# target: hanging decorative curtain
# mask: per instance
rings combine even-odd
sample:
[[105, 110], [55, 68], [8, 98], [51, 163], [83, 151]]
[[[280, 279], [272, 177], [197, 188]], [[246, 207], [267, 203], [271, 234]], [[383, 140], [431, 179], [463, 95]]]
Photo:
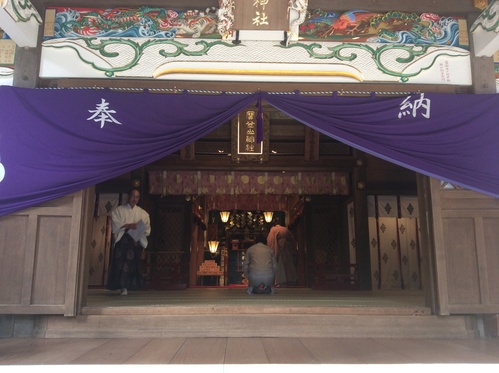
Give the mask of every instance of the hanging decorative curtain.
[[267, 195], [318, 194], [337, 195], [349, 195], [349, 177], [348, 173], [334, 172], [288, 172], [284, 173], [247, 171], [236, 172], [210, 171], [195, 171], [176, 170], [172, 171], [149, 171], [149, 194], [172, 195]]
[[417, 197], [395, 196], [368, 196], [368, 216], [371, 268], [371, 279], [374, 289], [421, 289], [421, 276], [419, 246], [419, 226], [417, 209], [411, 206], [417, 206]]
[[209, 209], [218, 210], [230, 210], [228, 211], [236, 210], [255, 211], [259, 210], [274, 211], [280, 211], [288, 208], [288, 196], [284, 195], [262, 195], [252, 196], [245, 194], [233, 195], [227, 194], [225, 195], [207, 195], [206, 199], [206, 203]]
[[184, 93], [178, 94], [135, 93], [88, 89], [30, 89], [0, 86], [0, 98], [2, 113], [0, 120], [0, 215], [4, 215], [87, 187], [118, 176], [168, 155], [206, 135], [261, 98], [271, 105], [308, 126], [347, 144], [415, 171], [497, 197], [499, 192], [499, 148], [496, 143], [499, 136], [499, 95], [467, 95], [417, 94], [398, 98], [319, 96], [260, 93], [250, 94], [217, 94], [205, 95]]

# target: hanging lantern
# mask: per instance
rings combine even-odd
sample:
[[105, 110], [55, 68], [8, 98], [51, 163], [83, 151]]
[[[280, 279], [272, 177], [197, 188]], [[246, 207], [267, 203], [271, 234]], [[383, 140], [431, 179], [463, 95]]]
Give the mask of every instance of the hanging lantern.
[[230, 211], [221, 211], [220, 214], [221, 220], [223, 223], [227, 223], [229, 219], [230, 215]]
[[265, 211], [264, 214], [265, 221], [268, 223], [272, 222], [273, 216], [273, 212], [271, 211]]
[[219, 242], [220, 241], [208, 241], [208, 247], [211, 254], [213, 254], [217, 253]]

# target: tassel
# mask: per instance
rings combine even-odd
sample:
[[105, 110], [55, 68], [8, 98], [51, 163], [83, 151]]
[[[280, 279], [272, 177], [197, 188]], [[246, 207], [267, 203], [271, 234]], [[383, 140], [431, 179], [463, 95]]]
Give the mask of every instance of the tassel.
[[259, 143], [263, 141], [263, 113], [261, 101], [261, 97], [259, 95], [257, 102], [257, 112], [256, 127], [257, 135], [256, 139], [257, 143]]

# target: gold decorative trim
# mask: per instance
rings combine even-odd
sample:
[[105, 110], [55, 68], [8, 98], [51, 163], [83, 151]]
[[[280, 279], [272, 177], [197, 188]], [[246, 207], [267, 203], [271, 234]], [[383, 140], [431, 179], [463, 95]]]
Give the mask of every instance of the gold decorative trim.
[[202, 69], [180, 68], [172, 68], [170, 69], [162, 69], [155, 72], [153, 76], [155, 79], [164, 75], [177, 74], [207, 74], [214, 75], [212, 74], [221, 75], [247, 75], [256, 76], [260, 75], [265, 76], [315, 76], [313, 77], [322, 76], [335, 76], [352, 78], [362, 83], [363, 79], [360, 75], [347, 72], [337, 71], [298, 70], [250, 70], [228, 69]]

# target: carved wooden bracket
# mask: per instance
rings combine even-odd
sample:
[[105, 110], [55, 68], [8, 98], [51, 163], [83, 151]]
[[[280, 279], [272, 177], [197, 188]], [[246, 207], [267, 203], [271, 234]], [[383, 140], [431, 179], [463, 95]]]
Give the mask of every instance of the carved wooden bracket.
[[0, 26], [19, 47], [25, 47], [34, 48], [37, 46], [38, 38], [38, 31], [39, 27], [42, 23], [42, 20], [35, 7], [27, 0], [22, 1], [16, 0], [5, 0], [0, 2]]

